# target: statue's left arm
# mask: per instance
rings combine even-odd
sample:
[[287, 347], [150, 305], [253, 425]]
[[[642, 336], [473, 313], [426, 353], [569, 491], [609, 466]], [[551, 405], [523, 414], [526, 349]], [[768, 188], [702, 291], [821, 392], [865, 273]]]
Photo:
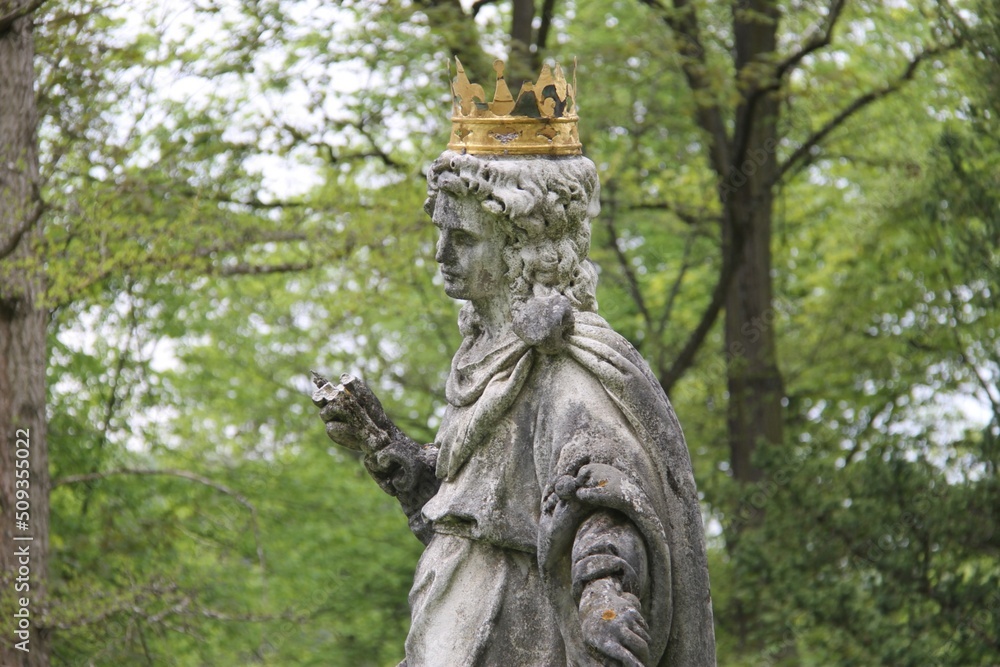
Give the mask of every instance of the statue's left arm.
[[[669, 607], [670, 589], [670, 557], [657, 514], [635, 470], [618, 457], [620, 467], [592, 461], [603, 449], [581, 439], [563, 449], [557, 475], [543, 493], [540, 545], [540, 559], [552, 582], [565, 581], [573, 588], [566, 602], [575, 605], [579, 618], [580, 640], [591, 659], [627, 667], [646, 667], [657, 664], [665, 641], [662, 633], [669, 628], [669, 617], [664, 618], [663, 602]], [[591, 664], [581, 657], [581, 664]]]
[[364, 466], [376, 482], [385, 492], [397, 498], [414, 534], [425, 544], [430, 540], [430, 526], [421, 513], [422, 506], [438, 491], [439, 482], [435, 473], [438, 449], [433, 445], [421, 445], [404, 434], [387, 416], [379, 400], [365, 383], [349, 375], [344, 375], [336, 388], [328, 382], [323, 381], [313, 396], [314, 403], [321, 408], [320, 415], [325, 423], [328, 436], [336, 443], [364, 454]]
[[649, 659], [649, 628], [643, 612], [640, 600], [648, 591], [648, 566], [645, 545], [640, 532], [623, 514], [612, 510], [601, 510], [592, 514], [582, 523], [577, 531], [572, 550], [572, 575], [573, 597], [578, 605], [584, 640], [596, 653], [615, 659], [625, 667], [643, 667]]

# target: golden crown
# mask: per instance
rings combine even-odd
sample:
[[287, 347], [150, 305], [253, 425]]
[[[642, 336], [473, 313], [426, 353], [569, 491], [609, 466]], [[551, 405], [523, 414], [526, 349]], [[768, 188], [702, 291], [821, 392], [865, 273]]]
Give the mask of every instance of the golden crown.
[[536, 83], [525, 82], [515, 101], [504, 79], [504, 63], [498, 59], [494, 63], [497, 81], [493, 102], [488, 103], [482, 86], [470, 82], [460, 61], [456, 57], [457, 75], [452, 83], [453, 100], [452, 133], [448, 148], [455, 151], [473, 154], [500, 155], [540, 155], [557, 156], [582, 154], [577, 125], [575, 67], [573, 84], [568, 84], [558, 63], [553, 69], [545, 64]]

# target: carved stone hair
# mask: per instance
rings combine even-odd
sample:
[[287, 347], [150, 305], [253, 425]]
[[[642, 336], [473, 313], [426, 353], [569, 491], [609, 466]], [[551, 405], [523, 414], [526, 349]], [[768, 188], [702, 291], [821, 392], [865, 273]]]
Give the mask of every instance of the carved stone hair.
[[428, 174], [428, 197], [424, 206], [429, 215], [433, 213], [438, 192], [444, 191], [457, 196], [471, 196], [478, 200], [508, 240], [503, 253], [515, 314], [533, 297], [565, 296], [576, 310], [596, 311], [597, 268], [588, 260], [590, 241], [590, 220], [598, 215], [600, 209], [598, 176], [594, 162], [584, 157], [548, 158], [486, 158], [447, 151], [431, 164]]

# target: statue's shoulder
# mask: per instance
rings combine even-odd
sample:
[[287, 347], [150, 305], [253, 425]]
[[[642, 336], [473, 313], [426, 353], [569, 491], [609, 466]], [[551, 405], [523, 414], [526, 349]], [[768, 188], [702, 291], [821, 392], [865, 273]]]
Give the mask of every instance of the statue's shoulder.
[[580, 312], [575, 314], [574, 334], [596, 341], [608, 347], [615, 352], [630, 359], [641, 358], [634, 346], [623, 336], [619, 333], [602, 317], [594, 312]]
[[627, 369], [655, 383], [649, 365], [633, 345], [627, 339], [612, 328], [607, 321], [595, 313], [577, 313], [572, 340], [577, 348], [585, 350], [587, 354], [576, 354], [577, 358], [584, 360], [584, 365], [614, 366], [620, 369]]

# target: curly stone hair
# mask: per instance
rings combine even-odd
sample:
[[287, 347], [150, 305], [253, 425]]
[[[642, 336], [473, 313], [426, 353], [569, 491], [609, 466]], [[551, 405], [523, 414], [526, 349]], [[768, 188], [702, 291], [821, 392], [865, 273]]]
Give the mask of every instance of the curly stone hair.
[[575, 310], [596, 311], [597, 270], [588, 258], [590, 242], [590, 221], [600, 213], [599, 180], [594, 162], [582, 156], [555, 158], [534, 157], [488, 158], [447, 151], [431, 164], [428, 174], [428, 197], [424, 206], [428, 214], [433, 214], [438, 192], [443, 191], [456, 196], [471, 196], [478, 200], [508, 240], [503, 252], [515, 314], [533, 297], [560, 295], [569, 300]]

